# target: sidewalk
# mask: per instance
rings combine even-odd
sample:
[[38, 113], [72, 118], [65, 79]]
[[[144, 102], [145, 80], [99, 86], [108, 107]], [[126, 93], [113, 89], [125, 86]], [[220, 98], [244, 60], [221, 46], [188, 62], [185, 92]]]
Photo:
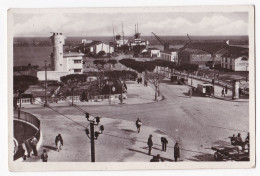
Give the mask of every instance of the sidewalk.
[[[123, 104], [130, 104], [128, 105], [135, 104], [143, 104], [155, 102], [154, 99], [154, 90], [152, 87], [148, 86], [149, 87], [144, 87], [144, 85], [140, 84], [138, 84], [134, 81], [127, 81], [127, 88], [126, 99], [123, 99]], [[73, 103], [76, 105], [80, 105], [78, 106], [85, 105], [118, 105], [120, 104], [120, 100], [118, 99], [111, 99], [111, 103], [110, 104], [108, 99], [103, 99], [105, 100], [98, 100], [97, 102], [93, 101], [85, 102], [81, 102], [79, 101]], [[71, 101], [65, 102], [63, 101], [62, 103], [61, 101], [57, 103], [49, 103], [50, 107], [67, 106], [68, 106]], [[22, 107], [25, 108], [39, 108], [43, 106], [42, 104], [23, 104]], [[162, 100], [162, 97], [158, 97], [158, 101]]]
[[[249, 99], [247, 98], [234, 99], [233, 101], [232, 97], [232, 90], [228, 89], [227, 94], [226, 93], [224, 98], [222, 95], [222, 91], [223, 87], [218, 85], [214, 85], [214, 98], [215, 98], [227, 101], [238, 102], [249, 102]], [[188, 78], [188, 84], [187, 84], [188, 86], [197, 87], [198, 83], [199, 84], [205, 83], [203, 81], [195, 79]]]
[[[135, 122], [136, 118], [132, 121], [120, 120], [118, 119], [102, 118], [101, 123], [105, 128], [104, 133], [99, 135], [98, 139], [95, 140], [96, 162], [149, 162], [152, 157], [158, 154], [167, 162], [173, 161], [173, 147], [175, 142], [169, 137], [161, 131], [152, 127], [146, 126], [145, 123], [142, 125], [140, 133], [137, 133]], [[62, 117], [58, 115], [37, 115], [41, 121], [42, 142], [38, 151], [39, 155], [38, 157], [32, 157], [26, 160], [25, 162], [41, 162], [40, 158], [40, 154], [42, 154], [43, 149], [46, 149], [49, 157], [48, 162], [91, 162], [90, 140], [85, 133], [84, 129], [73, 122], [62, 119]], [[57, 153], [54, 141], [56, 134], [61, 134], [64, 141], [64, 145], [61, 151]], [[153, 142], [154, 144], [152, 150], [151, 155], [148, 155], [147, 139], [151, 133], [153, 136]], [[167, 152], [160, 151], [162, 147], [160, 139], [162, 136], [168, 139]], [[73, 120], [78, 122], [87, 126], [88, 122], [83, 116], [73, 116]], [[99, 126], [95, 126], [96, 132]], [[20, 160], [16, 162], [23, 162]], [[66, 127], [70, 126], [70, 128]]]

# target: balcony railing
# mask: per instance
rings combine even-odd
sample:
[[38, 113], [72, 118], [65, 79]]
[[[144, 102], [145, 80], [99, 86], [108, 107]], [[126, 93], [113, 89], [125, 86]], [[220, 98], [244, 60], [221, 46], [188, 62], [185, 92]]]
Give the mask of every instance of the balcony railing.
[[31, 114], [23, 111], [20, 111], [20, 117], [18, 118], [18, 111], [15, 110], [14, 113], [14, 119], [17, 119], [27, 122], [33, 125], [38, 128], [39, 131], [40, 129], [40, 120], [38, 118]]

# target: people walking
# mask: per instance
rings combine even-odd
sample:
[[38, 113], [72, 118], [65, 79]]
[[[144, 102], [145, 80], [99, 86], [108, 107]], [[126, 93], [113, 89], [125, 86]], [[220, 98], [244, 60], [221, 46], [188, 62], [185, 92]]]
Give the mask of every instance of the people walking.
[[224, 88], [222, 90], [222, 95], [221, 96], [225, 97]]
[[148, 149], [148, 154], [151, 155], [152, 145], [153, 147], [152, 135], [150, 135], [148, 139], [147, 146], [148, 144], [149, 151]]
[[177, 159], [180, 158], [180, 151], [178, 142], [176, 142], [174, 148], [174, 157], [176, 163], [177, 161]]
[[38, 156], [37, 150], [36, 146], [37, 147], [38, 140], [37, 139], [34, 135], [33, 137], [30, 143], [31, 143], [32, 151], [33, 149], [33, 154], [34, 156]]
[[137, 132], [140, 133], [140, 129], [142, 124], [141, 120], [138, 118], [136, 122]]
[[60, 134], [59, 133], [57, 137], [56, 135], [55, 142], [57, 149], [58, 153], [61, 149], [61, 146], [63, 146], [63, 140]]
[[41, 155], [42, 162], [47, 162], [48, 158], [48, 155], [46, 149], [44, 149], [42, 154]]
[[162, 148], [163, 149], [161, 150], [166, 152], [166, 148], [167, 148], [168, 141], [165, 137], [161, 137]]

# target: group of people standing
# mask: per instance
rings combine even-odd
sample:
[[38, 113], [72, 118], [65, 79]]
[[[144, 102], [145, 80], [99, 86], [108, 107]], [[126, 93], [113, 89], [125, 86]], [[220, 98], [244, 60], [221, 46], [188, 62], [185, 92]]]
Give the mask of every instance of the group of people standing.
[[[180, 149], [179, 144], [177, 141], [174, 146], [174, 160], [176, 163], [179, 157], [180, 159]], [[151, 152], [153, 144], [152, 137], [153, 137], [150, 133], [147, 144], [148, 146], [148, 154], [151, 155]], [[165, 137], [161, 137], [162, 148], [163, 149], [161, 150], [166, 152], [166, 148], [168, 143], [168, 141]], [[149, 161], [153, 162], [157, 162], [162, 161], [162, 159], [160, 161], [160, 155], [158, 154], [155, 158], [155, 156]], [[163, 160], [164, 161], [164, 158]]]
[[37, 140], [36, 136], [33, 136], [31, 139], [27, 140], [23, 140], [23, 142], [21, 144], [23, 154], [22, 158], [24, 159], [22, 160], [25, 160], [30, 157], [31, 157], [31, 151], [33, 151], [33, 155], [32, 153], [33, 156], [38, 156], [37, 147], [38, 140]]
[[247, 144], [248, 150], [249, 152], [249, 143], [250, 145], [249, 138], [249, 134], [248, 132], [246, 139], [245, 137], [245, 141], [243, 141], [240, 133], [238, 133], [236, 137], [234, 133], [232, 137], [230, 137], [231, 139], [231, 145], [236, 146], [241, 146], [243, 151], [244, 149], [245, 151], [245, 147]]
[[[174, 148], [174, 159], [176, 163], [179, 157], [180, 159], [180, 150], [178, 142], [176, 142]], [[152, 155], [151, 154], [153, 143], [152, 137], [153, 137], [151, 133], [148, 138], [147, 144], [148, 146], [148, 155]], [[161, 137], [162, 149], [162, 151], [166, 152], [168, 141], [166, 137]], [[137, 133], [140, 133], [140, 131], [142, 124], [141, 120], [138, 118], [135, 123], [137, 129]], [[158, 155], [153, 157], [153, 158], [149, 161], [154, 162], [164, 161], [164, 159], [160, 157], [159, 153]]]
[[[137, 78], [137, 82], [138, 84], [142, 84], [142, 80], [143, 80], [140, 76], [140, 78]], [[144, 85], [146, 88], [148, 85], [148, 81], [146, 80], [144, 80]]]
[[[28, 140], [24, 140], [22, 144], [23, 154], [23, 160], [25, 160], [30, 157], [31, 149], [33, 152], [32, 156], [38, 156], [37, 145], [38, 141], [36, 137], [37, 136], [33, 136], [31, 140], [27, 141]], [[55, 138], [56, 151], [58, 152], [60, 151], [62, 146], [63, 146], [63, 140], [60, 133]], [[45, 150], [44, 148], [43, 152], [40, 157], [43, 163], [48, 161], [48, 156], [46, 148]]]
[[[58, 134], [55, 138], [56, 151], [59, 152], [62, 148], [63, 144], [63, 140], [61, 134]], [[46, 149], [44, 149], [42, 155], [41, 156], [42, 162], [47, 162], [48, 160], [48, 155]]]

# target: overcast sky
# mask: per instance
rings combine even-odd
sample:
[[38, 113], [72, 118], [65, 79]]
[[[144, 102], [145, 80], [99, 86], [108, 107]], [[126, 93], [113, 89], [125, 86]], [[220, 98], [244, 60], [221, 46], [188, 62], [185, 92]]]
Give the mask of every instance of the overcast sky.
[[190, 35], [248, 35], [248, 13], [243, 12], [233, 13], [192, 13], [169, 12], [165, 13], [106, 13], [84, 13], [70, 14], [66, 13], [38, 14], [14, 14], [14, 37], [46, 37], [50, 36], [50, 32], [63, 32], [67, 36], [113, 36], [113, 26], [114, 24], [115, 34], [122, 32], [121, 26], [123, 21], [125, 35], [129, 36], [134, 34], [135, 24], [139, 23], [139, 31], [143, 35], [150, 36], [152, 31], [158, 35], [186, 35], [187, 33]]

